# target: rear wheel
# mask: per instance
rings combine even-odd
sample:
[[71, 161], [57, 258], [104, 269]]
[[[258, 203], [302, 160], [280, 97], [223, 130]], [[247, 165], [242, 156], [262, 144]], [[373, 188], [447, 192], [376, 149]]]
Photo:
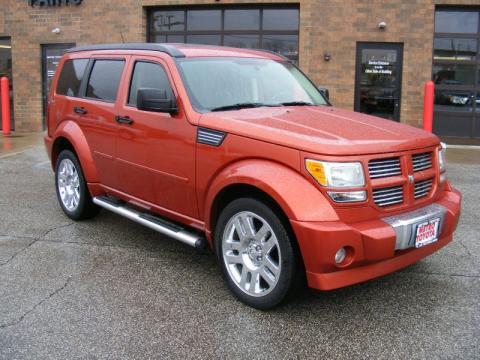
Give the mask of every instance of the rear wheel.
[[265, 204], [257, 200], [249, 198], [243, 198], [232, 201], [221, 213], [216, 228], [215, 239], [220, 266], [230, 288], [235, 295], [246, 304], [259, 309], [270, 309], [280, 303], [291, 289], [297, 266], [293, 242], [282, 220]]
[[75, 154], [69, 150], [63, 150], [59, 155], [57, 159], [55, 174], [56, 190], [58, 200], [63, 210], [67, 216], [75, 220], [87, 219], [93, 217], [99, 212], [100, 208], [93, 203], [79, 162]]

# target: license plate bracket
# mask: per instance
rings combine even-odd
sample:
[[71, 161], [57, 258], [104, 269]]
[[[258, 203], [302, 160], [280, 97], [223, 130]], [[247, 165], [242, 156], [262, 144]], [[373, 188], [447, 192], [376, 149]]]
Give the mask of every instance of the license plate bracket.
[[440, 223], [441, 217], [434, 217], [436, 218], [429, 219], [415, 225], [415, 247], [419, 248], [432, 243], [436, 242], [438, 239], [440, 227]]

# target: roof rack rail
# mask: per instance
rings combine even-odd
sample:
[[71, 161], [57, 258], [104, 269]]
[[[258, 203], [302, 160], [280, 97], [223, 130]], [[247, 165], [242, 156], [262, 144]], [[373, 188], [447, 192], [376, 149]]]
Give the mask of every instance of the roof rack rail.
[[185, 54], [183, 53], [174, 46], [165, 44], [151, 43], [120, 43], [116, 44], [100, 44], [84, 46], [76, 47], [67, 50], [67, 53], [86, 51], [109, 50], [137, 50], [156, 51], [165, 53], [171, 56], [176, 58], [180, 58], [185, 57]]
[[291, 61], [292, 60], [288, 58], [282, 54], [271, 50], [261, 49], [255, 49], [253, 50], [263, 52], [275, 55], [287, 61]]

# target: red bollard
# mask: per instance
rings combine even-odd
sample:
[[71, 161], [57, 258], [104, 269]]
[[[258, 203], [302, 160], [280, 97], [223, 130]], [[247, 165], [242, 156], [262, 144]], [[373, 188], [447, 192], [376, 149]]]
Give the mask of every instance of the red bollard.
[[432, 132], [433, 128], [433, 122], [434, 100], [434, 81], [426, 81], [424, 88], [424, 103], [423, 124], [423, 128], [425, 131]]
[[7, 77], [2, 77], [0, 81], [0, 93], [1, 99], [2, 129], [3, 135], [6, 136], [10, 135], [10, 96], [9, 81]]

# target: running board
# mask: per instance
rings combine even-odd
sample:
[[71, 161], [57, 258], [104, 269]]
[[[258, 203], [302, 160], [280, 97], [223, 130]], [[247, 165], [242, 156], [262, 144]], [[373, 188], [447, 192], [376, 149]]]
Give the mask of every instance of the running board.
[[117, 199], [104, 196], [93, 197], [93, 202], [97, 205], [147, 227], [198, 249], [203, 249], [205, 246], [205, 240], [201, 235], [190, 232], [178, 225], [158, 216], [148, 213], [142, 212], [128, 206], [125, 202], [119, 201]]

